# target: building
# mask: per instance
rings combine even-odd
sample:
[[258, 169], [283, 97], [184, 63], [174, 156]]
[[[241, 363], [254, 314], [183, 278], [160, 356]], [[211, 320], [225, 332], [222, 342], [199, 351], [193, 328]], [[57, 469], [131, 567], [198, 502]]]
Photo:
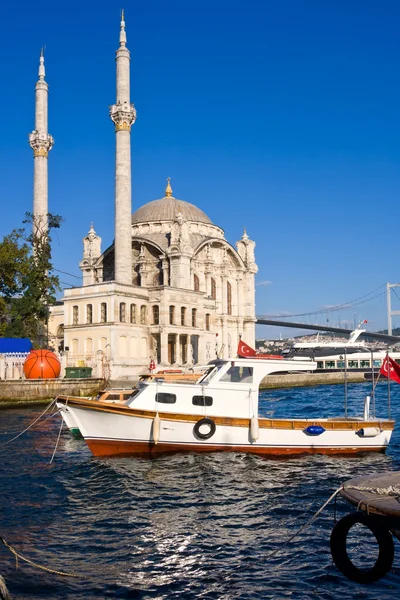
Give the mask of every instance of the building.
[[[254, 253], [255, 243], [244, 233], [234, 248], [225, 238], [223, 229], [213, 223], [202, 210], [186, 201], [175, 199], [169, 178], [164, 197], [144, 204], [132, 213], [131, 198], [131, 155], [130, 142], [131, 128], [136, 118], [136, 111], [130, 100], [130, 55], [126, 45], [125, 21], [122, 13], [119, 44], [116, 54], [117, 99], [110, 111], [116, 134], [115, 211], [115, 239], [113, 244], [102, 253], [101, 240], [92, 226], [83, 240], [83, 255], [80, 265], [83, 276], [83, 286], [64, 290], [63, 302], [52, 310], [49, 325], [54, 344], [62, 344], [70, 365], [80, 364], [95, 367], [97, 375], [120, 379], [133, 377], [149, 367], [150, 359], [160, 366], [190, 366], [198, 363], [203, 364], [216, 357], [235, 356], [240, 335], [248, 344], [255, 345], [255, 274], [257, 270]], [[46, 199], [35, 204], [47, 212], [47, 183], [40, 183], [40, 178], [47, 177], [47, 155], [46, 151], [46, 169], [35, 170], [36, 189], [46, 189]], [[43, 135], [47, 134], [47, 106]], [[41, 56], [41, 68], [44, 82], [44, 63]]]

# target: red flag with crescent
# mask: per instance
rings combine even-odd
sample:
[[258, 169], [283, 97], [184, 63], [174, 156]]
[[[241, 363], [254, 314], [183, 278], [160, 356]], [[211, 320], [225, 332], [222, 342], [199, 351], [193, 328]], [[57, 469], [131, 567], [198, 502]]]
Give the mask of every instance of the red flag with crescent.
[[252, 357], [256, 355], [256, 351], [240, 339], [238, 345], [237, 353], [239, 357], [243, 357], [244, 358], [248, 357]]
[[400, 365], [397, 363], [387, 355], [384, 360], [380, 369], [380, 373], [385, 376], [398, 383], [400, 383]]

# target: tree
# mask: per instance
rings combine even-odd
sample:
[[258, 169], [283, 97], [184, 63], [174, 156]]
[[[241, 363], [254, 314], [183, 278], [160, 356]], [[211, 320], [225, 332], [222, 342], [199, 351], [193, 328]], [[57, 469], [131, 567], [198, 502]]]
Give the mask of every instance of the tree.
[[45, 218], [26, 213], [26, 218], [23, 223], [31, 225], [31, 233], [26, 233], [25, 228], [13, 230], [0, 244], [0, 335], [12, 337], [27, 337], [31, 339], [34, 345], [42, 347], [47, 336], [47, 327], [49, 306], [55, 303], [57, 290], [60, 290], [59, 279], [53, 272], [53, 268], [51, 260], [51, 231], [60, 227], [62, 220], [61, 216], [48, 214]]

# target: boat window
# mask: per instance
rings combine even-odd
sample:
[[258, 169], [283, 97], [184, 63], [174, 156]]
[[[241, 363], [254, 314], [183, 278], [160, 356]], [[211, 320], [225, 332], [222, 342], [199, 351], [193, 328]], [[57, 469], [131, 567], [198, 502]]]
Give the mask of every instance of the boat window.
[[107, 395], [106, 395], [104, 399], [105, 400], [120, 400], [120, 394], [111, 393]]
[[138, 395], [145, 386], [141, 386], [131, 392], [127, 398], [128, 399], [132, 399], [137, 395]]
[[317, 361], [317, 369], [323, 369], [323, 361]]
[[379, 359], [377, 359], [375, 360], [374, 358], [373, 365], [376, 369], [376, 367], [380, 367], [381, 366], [381, 362], [383, 362]]
[[253, 379], [253, 368], [251, 367], [235, 366], [231, 366], [227, 372], [221, 377], [221, 382], [248, 383], [252, 383]]
[[172, 404], [176, 403], [176, 396], [175, 394], [167, 393], [163, 393], [161, 392], [156, 394], [156, 401], [162, 403], [168, 404]]
[[198, 381], [197, 383], [201, 383], [210, 381], [211, 378], [221, 369], [222, 365], [214, 366], [210, 367]]
[[212, 406], [213, 402], [213, 398], [209, 396], [193, 396], [192, 400], [192, 404], [196, 406]]
[[370, 361], [368, 360], [360, 360], [360, 367], [363, 368], [370, 367]]
[[132, 392], [126, 392], [128, 393], [123, 393], [122, 395], [122, 399], [125, 400], [126, 400], [132, 396]]
[[351, 368], [358, 368], [359, 364], [358, 361], [354, 360], [350, 360], [349, 362], [348, 360], [348, 367]]
[[345, 367], [345, 362], [342, 360], [338, 360], [337, 363], [337, 368], [342, 369], [346, 368]]
[[328, 369], [334, 369], [335, 367], [335, 361], [325, 361], [325, 368]]

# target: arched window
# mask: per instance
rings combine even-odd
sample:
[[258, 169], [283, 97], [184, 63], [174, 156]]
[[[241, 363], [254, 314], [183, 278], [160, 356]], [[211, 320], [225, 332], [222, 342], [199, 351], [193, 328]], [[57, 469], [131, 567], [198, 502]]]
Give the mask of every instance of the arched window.
[[192, 310], [192, 327], [196, 327], [197, 325], [197, 311], [194, 307]]
[[199, 278], [195, 273], [194, 275], [194, 291], [200, 291], [200, 287]]
[[205, 328], [208, 332], [210, 329], [210, 314], [207, 313], [205, 316]]
[[126, 321], [126, 303], [122, 302], [121, 302], [119, 306], [119, 321], [125, 323]]
[[136, 323], [136, 306], [135, 304], [131, 304], [130, 307], [130, 322], [134, 324]]
[[102, 304], [101, 302], [101, 321], [102, 323], [106, 323], [107, 321], [107, 303], [103, 302]]
[[154, 325], [158, 325], [159, 323], [159, 307], [158, 305], [154, 305], [152, 308], [153, 314], [153, 323]]
[[227, 314], [230, 315], [232, 314], [232, 287], [230, 283], [228, 281], [227, 284]]
[[73, 305], [73, 325], [77, 325], [79, 321], [79, 308], [76, 304], [74, 307]]
[[92, 304], [88, 304], [86, 307], [86, 323], [88, 324], [92, 324], [93, 320], [93, 308]]
[[185, 307], [181, 307], [181, 325], [183, 326], [185, 325], [186, 317], [186, 309]]
[[216, 283], [214, 278], [211, 278], [211, 298], [215, 300], [216, 298]]
[[170, 307], [169, 305], [169, 324], [174, 325], [175, 323], [175, 306], [171, 305]]
[[146, 324], [147, 317], [146, 312], [146, 306], [144, 305], [143, 304], [140, 308], [140, 320], [141, 324]]

